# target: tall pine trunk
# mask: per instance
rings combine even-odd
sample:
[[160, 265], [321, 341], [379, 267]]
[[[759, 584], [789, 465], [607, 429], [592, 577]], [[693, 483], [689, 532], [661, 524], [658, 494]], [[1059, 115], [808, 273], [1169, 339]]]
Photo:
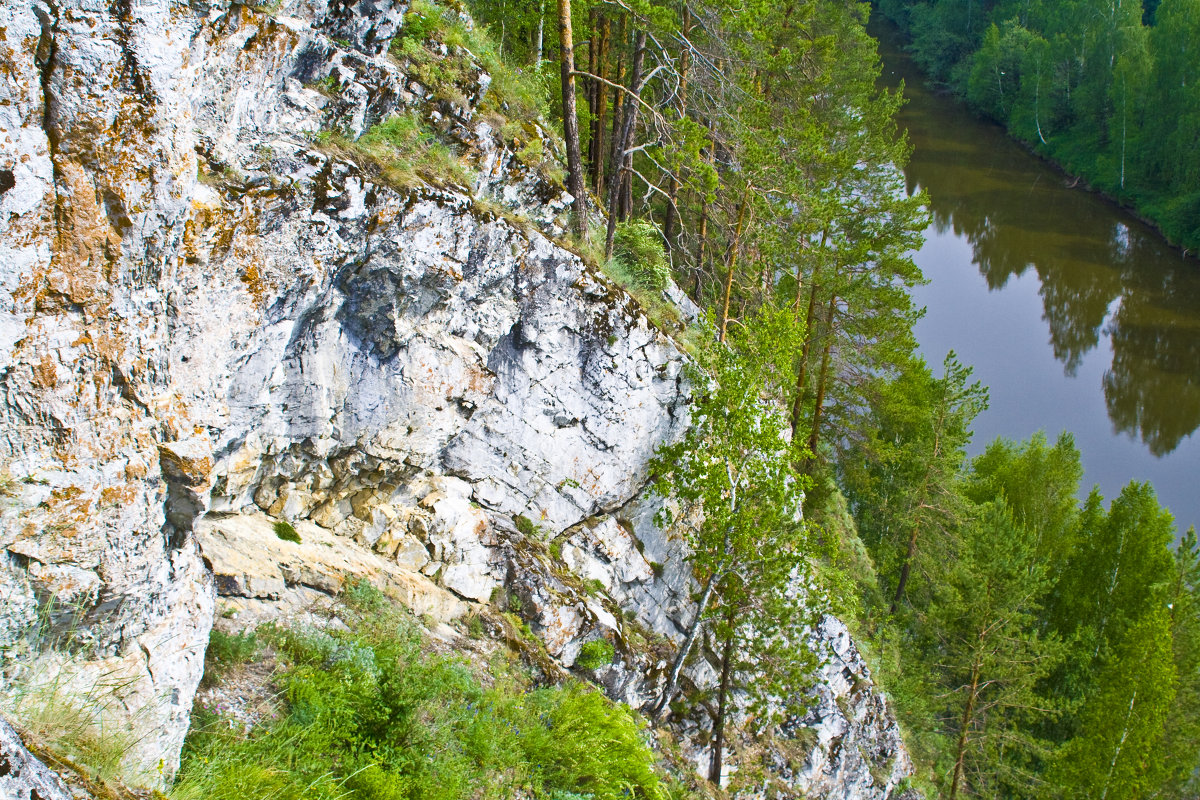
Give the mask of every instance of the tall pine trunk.
[[[589, 149], [592, 185], [599, 196], [603, 194], [603, 178], [606, 154], [604, 148], [608, 111], [608, 87], [601, 81], [595, 81], [594, 85], [591, 127], [591, 141]], [[596, 53], [596, 63], [593, 72], [600, 77], [608, 79], [608, 60], [611, 31], [610, 21], [606, 14], [599, 13], [594, 38], [593, 49]]]
[[961, 782], [965, 759], [966, 748], [969, 741], [969, 729], [974, 713], [974, 707], [978, 696], [981, 665], [977, 656], [973, 663], [971, 681], [968, 691], [968, 697], [960, 723], [961, 727], [956, 747], [956, 755], [949, 800], [956, 800]]
[[[664, 224], [664, 237], [668, 250], [674, 250], [675, 229], [678, 212], [677, 204], [680, 182], [677, 167], [670, 178]], [[691, 57], [691, 52], [686, 42], [681, 57], [679, 80], [679, 112], [681, 120], [687, 116], [687, 99], [688, 79]], [[689, 8], [685, 5], [683, 12], [683, 36], [686, 41], [690, 37], [692, 22]]]
[[746, 185], [738, 212], [733, 240], [730, 247], [726, 265], [726, 275], [724, 284], [723, 299], [718, 341], [723, 343], [726, 339], [733, 282], [740, 248], [746, 213], [752, 187]]
[[574, 220], [576, 232], [581, 241], [587, 237], [587, 201], [582, 164], [576, 100], [574, 59], [572, 35], [571, 0], [558, 0], [561, 56], [561, 75], [565, 142], [567, 151], [568, 171], [568, 190], [574, 198]]
[[808, 302], [805, 320], [806, 326], [797, 373], [790, 423], [792, 438], [794, 442], [799, 432], [801, 420], [811, 346], [813, 339], [813, 317], [815, 310], [816, 299], [819, 287], [816, 281], [819, 276], [819, 272], [814, 272], [810, 285]]
[[622, 193], [625, 187], [627, 156], [637, 119], [638, 105], [635, 99], [641, 94], [642, 70], [645, 58], [647, 35], [644, 30], [639, 30], [636, 35], [635, 48], [628, 87], [629, 97], [622, 103], [623, 109], [621, 129], [613, 144], [612, 164], [618, 171], [610, 180], [608, 204], [608, 221], [605, 246], [605, 258], [609, 260], [612, 256], [615, 232]]
[[911, 566], [915, 557], [919, 534], [919, 526], [914, 523], [903, 560], [896, 591], [889, 608], [889, 614], [895, 614], [899, 604], [903, 598], [911, 571]]

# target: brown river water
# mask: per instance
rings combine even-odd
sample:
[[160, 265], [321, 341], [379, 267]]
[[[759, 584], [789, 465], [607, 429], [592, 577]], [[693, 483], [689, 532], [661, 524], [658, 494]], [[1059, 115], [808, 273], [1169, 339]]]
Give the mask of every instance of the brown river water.
[[928, 309], [915, 331], [924, 356], [936, 368], [951, 348], [990, 389], [990, 407], [976, 420], [971, 453], [979, 453], [996, 435], [1021, 440], [1042, 429], [1052, 441], [1063, 430], [1070, 432], [1083, 456], [1085, 494], [1095, 483], [1110, 501], [1129, 480], [1150, 481], [1182, 530], [1200, 522], [1200, 359], [1200, 262], [1169, 246], [1154, 230], [1094, 193], [1070, 186], [1074, 181], [1022, 149], [998, 127], [978, 120], [955, 100], [926, 90], [920, 73], [897, 45], [894, 32], [874, 25], [884, 63], [883, 83], [894, 88], [903, 78], [908, 102], [898, 117], [914, 148], [906, 173], [909, 190], [929, 192], [933, 220], [915, 260], [931, 283], [914, 291], [915, 301]]

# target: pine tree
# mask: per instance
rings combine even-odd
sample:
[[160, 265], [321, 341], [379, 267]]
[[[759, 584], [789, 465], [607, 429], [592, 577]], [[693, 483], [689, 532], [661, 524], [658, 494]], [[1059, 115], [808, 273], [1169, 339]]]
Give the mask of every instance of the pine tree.
[[1074, 800], [1138, 800], [1151, 797], [1164, 777], [1165, 767], [1160, 746], [1178, 683], [1173, 659], [1169, 614], [1163, 605], [1149, 609], [1126, 627], [1097, 677], [1097, 690], [1087, 700], [1080, 714], [1080, 734], [1066, 744], [1054, 766], [1051, 777], [1065, 797]]
[[[822, 604], [811, 581], [807, 533], [799, 514], [803, 485], [791, 474], [795, 446], [788, 441], [786, 423], [770, 399], [779, 397], [778, 377], [794, 355], [796, 332], [791, 313], [763, 311], [747, 325], [732, 330], [727, 344], [714, 343], [704, 354], [692, 380], [696, 395], [692, 409], [693, 426], [679, 443], [662, 448], [653, 463], [655, 492], [671, 499], [658, 518], [659, 525], [677, 525], [685, 531], [692, 570], [701, 587], [692, 622], [653, 714], [661, 718], [674, 696], [682, 667], [706, 623], [719, 645], [722, 675], [714, 724], [712, 774], [720, 775], [724, 726], [734, 682], [745, 679], [748, 660], [758, 664], [757, 675], [787, 675], [791, 681], [755, 681], [756, 690], [782, 697], [796, 696], [794, 679], [813, 664], [811, 653], [804, 647], [803, 633]], [[793, 602], [797, 586], [809, 590], [804, 604]], [[810, 610], [799, 614], [801, 604]]]
[[1029, 790], [1038, 784], [1030, 762], [1045, 746], [1031, 732], [1034, 723], [1051, 712], [1050, 703], [1037, 692], [1038, 682], [1059, 660], [1063, 649], [1055, 636], [1041, 636], [1037, 627], [1038, 599], [1045, 592], [1046, 569], [1037, 556], [1036, 535], [1016, 523], [1002, 503], [990, 503], [981, 509], [977, 521], [965, 527], [958, 560], [950, 570], [927, 623], [938, 643], [934, 657], [941, 685], [947, 690], [947, 727], [954, 740], [948, 790], [950, 800], [960, 797], [1039, 796]]

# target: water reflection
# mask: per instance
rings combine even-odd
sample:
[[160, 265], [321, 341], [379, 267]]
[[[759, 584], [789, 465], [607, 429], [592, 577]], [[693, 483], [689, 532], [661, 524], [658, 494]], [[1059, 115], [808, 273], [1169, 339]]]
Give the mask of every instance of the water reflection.
[[1157, 234], [1093, 195], [1067, 186], [1063, 176], [1014, 147], [998, 129], [978, 125], [959, 108], [928, 95], [906, 60], [892, 56], [890, 83], [904, 76], [910, 101], [901, 116], [915, 148], [907, 173], [910, 192], [924, 187], [931, 197], [934, 228], [941, 233], [950, 230], [970, 243], [975, 264], [991, 289], [1000, 289], [1012, 278], [1033, 269], [1040, 283], [1040, 295], [1051, 348], [1068, 376], [1074, 376], [1084, 357], [1108, 340], [1112, 360], [1102, 379], [1102, 389], [1113, 430], [1140, 438], [1156, 457], [1170, 453], [1200, 425], [1200, 266], [1167, 246]]

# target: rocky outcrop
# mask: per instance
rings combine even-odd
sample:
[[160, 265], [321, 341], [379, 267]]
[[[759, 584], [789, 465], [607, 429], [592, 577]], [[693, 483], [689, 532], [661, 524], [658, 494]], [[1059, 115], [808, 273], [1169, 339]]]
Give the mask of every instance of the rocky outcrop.
[[58, 776], [28, 751], [17, 732], [4, 720], [0, 718], [0, 798], [7, 800], [72, 800], [72, 794]]
[[[177, 763], [217, 601], [256, 620], [286, 614], [354, 579], [369, 579], [437, 625], [496, 598], [530, 622], [549, 665], [571, 669], [584, 642], [604, 636], [618, 645], [615, 662], [591, 673], [614, 696], [638, 706], [654, 696], [671, 650], [690, 621], [690, 580], [682, 544], [652, 525], [657, 501], [644, 494], [649, 455], [687, 425], [682, 349], [626, 295], [556, 241], [570, 197], [519, 161], [477, 106], [491, 82], [468, 53], [434, 52], [470, 65], [453, 92], [436, 92], [385, 50], [403, 23], [404, 3], [286, 2], [270, 13], [239, 4], [146, 2], [101, 8], [78, 0], [0, 6], [0, 253], [0, 514], [0, 650], [8, 660], [27, 660], [69, 638], [77, 674], [121, 675], [118, 710], [139, 731], [139, 765], [169, 776]], [[787, 777], [793, 789], [833, 797], [887, 797], [906, 768], [898, 735], [844, 629], [821, 632], [843, 672], [829, 675], [816, 716], [795, 723], [818, 731], [816, 751]], [[468, 179], [395, 184], [366, 162], [319, 143], [321, 131], [339, 130], [349, 140], [391, 115], [412, 109], [458, 147]], [[693, 688], [711, 687], [716, 671], [701, 657], [686, 676]]]

